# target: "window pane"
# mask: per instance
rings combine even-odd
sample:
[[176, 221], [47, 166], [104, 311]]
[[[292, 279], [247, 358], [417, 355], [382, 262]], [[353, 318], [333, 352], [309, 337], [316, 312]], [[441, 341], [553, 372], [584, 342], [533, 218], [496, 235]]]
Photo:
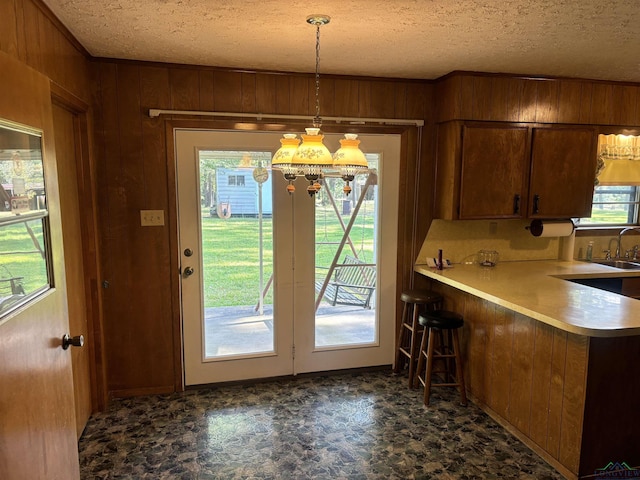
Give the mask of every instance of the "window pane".
[[593, 198], [592, 215], [590, 218], [582, 218], [577, 222], [581, 225], [618, 225], [633, 224], [637, 223], [638, 217], [638, 187], [630, 186], [605, 186], [601, 187], [596, 187]]
[[40, 133], [25, 127], [0, 121], [0, 317], [18, 307], [48, 288], [52, 282], [48, 246], [48, 214], [47, 210]]

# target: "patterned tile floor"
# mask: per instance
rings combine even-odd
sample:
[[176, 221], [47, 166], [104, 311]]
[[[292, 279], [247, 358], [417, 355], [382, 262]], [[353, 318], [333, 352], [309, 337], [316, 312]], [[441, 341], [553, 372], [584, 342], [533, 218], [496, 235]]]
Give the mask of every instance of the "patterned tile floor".
[[439, 389], [433, 394], [430, 409], [422, 406], [421, 391], [406, 389], [406, 377], [378, 371], [290, 379], [196, 390], [165, 396], [152, 396], [114, 401], [109, 411], [92, 416], [80, 441], [81, 479], [444, 479], [563, 479], [551, 467], [471, 403], [466, 407], [459, 406], [455, 390]]

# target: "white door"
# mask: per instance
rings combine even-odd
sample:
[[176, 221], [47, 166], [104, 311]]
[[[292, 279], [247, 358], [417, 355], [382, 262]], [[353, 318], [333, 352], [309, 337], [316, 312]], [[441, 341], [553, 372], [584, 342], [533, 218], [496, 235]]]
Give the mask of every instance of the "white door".
[[[268, 169], [272, 153], [279, 147], [280, 133], [177, 129], [175, 133], [178, 187], [185, 378], [185, 385], [268, 377], [306, 372], [391, 364], [393, 355], [394, 330], [399, 137], [371, 135], [363, 137], [363, 149], [378, 167], [377, 175], [372, 175], [368, 187], [356, 183], [352, 200], [340, 198], [340, 188], [327, 179], [320, 196], [308, 197], [303, 179], [298, 179], [296, 194], [288, 195], [282, 173]], [[334, 283], [339, 276], [364, 284], [354, 294], [340, 289], [340, 300], [334, 306], [328, 291], [321, 297], [319, 290], [324, 283]], [[339, 135], [327, 135], [325, 141], [331, 150], [337, 149]], [[332, 273], [332, 277], [318, 278], [321, 268]], [[344, 267], [345, 257], [348, 263], [357, 262], [357, 267]], [[332, 236], [333, 242], [322, 241]]]

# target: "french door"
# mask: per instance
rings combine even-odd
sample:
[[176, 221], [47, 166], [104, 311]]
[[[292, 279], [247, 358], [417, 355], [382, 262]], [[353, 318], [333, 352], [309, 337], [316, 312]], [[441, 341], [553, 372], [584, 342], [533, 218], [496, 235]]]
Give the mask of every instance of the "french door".
[[[298, 179], [296, 194], [288, 195], [282, 173], [270, 170], [270, 158], [279, 145], [280, 133], [176, 129], [175, 134], [178, 188], [179, 236], [185, 384], [190, 385], [294, 374], [298, 373], [388, 364], [392, 363], [394, 332], [399, 136], [368, 135], [362, 138], [373, 172], [355, 182], [352, 198], [344, 198], [341, 179], [324, 178], [322, 192], [312, 198], [307, 195], [304, 179]], [[325, 141], [331, 150], [337, 148], [339, 135], [327, 135]], [[336, 286], [347, 282], [355, 288]]]

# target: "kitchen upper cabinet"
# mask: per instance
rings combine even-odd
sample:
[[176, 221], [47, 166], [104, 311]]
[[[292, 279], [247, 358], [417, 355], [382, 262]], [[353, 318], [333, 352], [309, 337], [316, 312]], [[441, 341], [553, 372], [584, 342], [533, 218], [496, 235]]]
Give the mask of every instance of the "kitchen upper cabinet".
[[444, 219], [523, 218], [560, 218], [583, 217], [590, 215], [594, 183], [596, 159], [595, 150], [597, 138], [595, 130], [589, 127], [567, 127], [525, 124], [504, 124], [484, 122], [465, 123], [450, 122], [438, 126], [436, 180], [435, 217]]
[[591, 216], [591, 212], [596, 166], [596, 156], [597, 136], [594, 128], [586, 127], [554, 127], [550, 128], [533, 128], [531, 175], [529, 194], [529, 218], [556, 218], [587, 217]]
[[462, 131], [462, 153], [459, 215], [459, 219], [500, 218], [519, 218], [523, 217], [528, 171], [528, 129], [524, 127], [465, 126]]

